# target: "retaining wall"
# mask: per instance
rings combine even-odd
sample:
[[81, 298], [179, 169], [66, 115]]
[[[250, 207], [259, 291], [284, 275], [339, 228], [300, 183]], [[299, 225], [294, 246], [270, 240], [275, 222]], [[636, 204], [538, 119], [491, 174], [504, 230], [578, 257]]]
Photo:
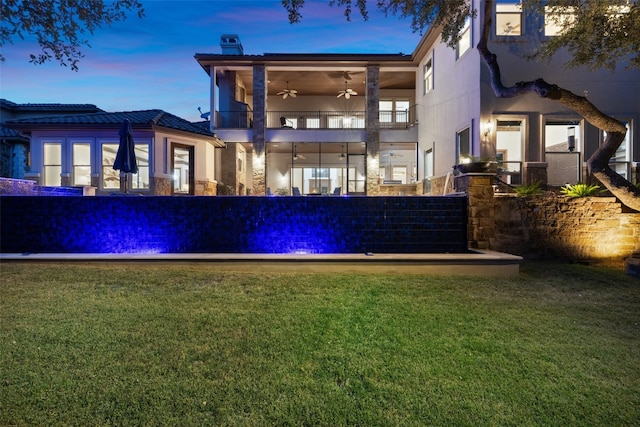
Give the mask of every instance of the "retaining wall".
[[530, 258], [554, 258], [566, 260], [590, 260], [603, 259], [622, 260], [640, 252], [640, 213], [626, 209], [615, 197], [596, 197], [570, 198], [556, 194], [526, 198], [511, 196], [493, 196], [492, 174], [469, 174], [456, 177], [456, 188], [467, 193], [469, 200], [469, 246], [503, 252]]

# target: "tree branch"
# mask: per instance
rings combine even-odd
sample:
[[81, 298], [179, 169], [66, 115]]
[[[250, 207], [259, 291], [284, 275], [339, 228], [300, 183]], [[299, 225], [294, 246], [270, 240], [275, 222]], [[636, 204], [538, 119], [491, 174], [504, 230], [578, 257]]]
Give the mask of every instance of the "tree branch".
[[604, 142], [587, 161], [588, 170], [598, 180], [625, 205], [640, 212], [640, 190], [609, 167], [609, 161], [625, 138], [626, 128], [623, 123], [603, 113], [590, 102], [586, 97], [578, 96], [570, 91], [540, 79], [527, 82], [519, 82], [510, 87], [503, 86], [500, 69], [497, 60], [497, 56], [489, 50], [487, 45], [490, 35], [492, 22], [493, 0], [486, 0], [484, 4], [481, 38], [477, 46], [478, 51], [489, 70], [491, 86], [496, 97], [501, 98], [509, 98], [529, 93], [535, 93], [540, 97], [553, 100], [581, 115], [585, 120], [594, 126], [606, 132], [606, 137]]

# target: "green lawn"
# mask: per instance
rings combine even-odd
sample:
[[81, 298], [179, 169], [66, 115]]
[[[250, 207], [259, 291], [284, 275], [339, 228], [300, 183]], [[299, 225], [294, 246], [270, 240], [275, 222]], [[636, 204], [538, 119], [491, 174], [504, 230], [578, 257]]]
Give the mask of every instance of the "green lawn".
[[640, 424], [640, 281], [612, 268], [525, 262], [518, 278], [487, 278], [396, 275], [220, 273], [213, 268], [178, 266], [14, 264], [0, 264], [0, 425], [295, 426], [507, 426], [628, 426]]

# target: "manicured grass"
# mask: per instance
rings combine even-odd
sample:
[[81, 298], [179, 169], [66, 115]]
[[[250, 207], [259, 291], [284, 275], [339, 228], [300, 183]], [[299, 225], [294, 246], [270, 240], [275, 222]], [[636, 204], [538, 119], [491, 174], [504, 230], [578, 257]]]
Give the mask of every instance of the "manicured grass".
[[164, 425], [269, 426], [292, 425], [325, 426], [500, 426], [637, 425], [640, 419], [640, 281], [611, 268], [529, 262], [523, 265], [521, 276], [513, 279], [412, 276], [220, 273], [211, 268], [180, 266], [6, 264], [0, 265], [0, 425]]

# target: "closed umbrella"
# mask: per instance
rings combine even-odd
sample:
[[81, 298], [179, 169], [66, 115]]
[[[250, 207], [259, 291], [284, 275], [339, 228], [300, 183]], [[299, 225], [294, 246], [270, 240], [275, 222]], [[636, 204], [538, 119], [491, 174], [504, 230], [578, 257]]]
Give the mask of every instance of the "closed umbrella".
[[120, 141], [114, 164], [112, 169], [121, 171], [121, 177], [124, 177], [124, 188], [125, 194], [129, 189], [127, 178], [129, 173], [137, 173], [138, 171], [131, 125], [129, 120], [125, 119], [122, 124], [119, 131]]

